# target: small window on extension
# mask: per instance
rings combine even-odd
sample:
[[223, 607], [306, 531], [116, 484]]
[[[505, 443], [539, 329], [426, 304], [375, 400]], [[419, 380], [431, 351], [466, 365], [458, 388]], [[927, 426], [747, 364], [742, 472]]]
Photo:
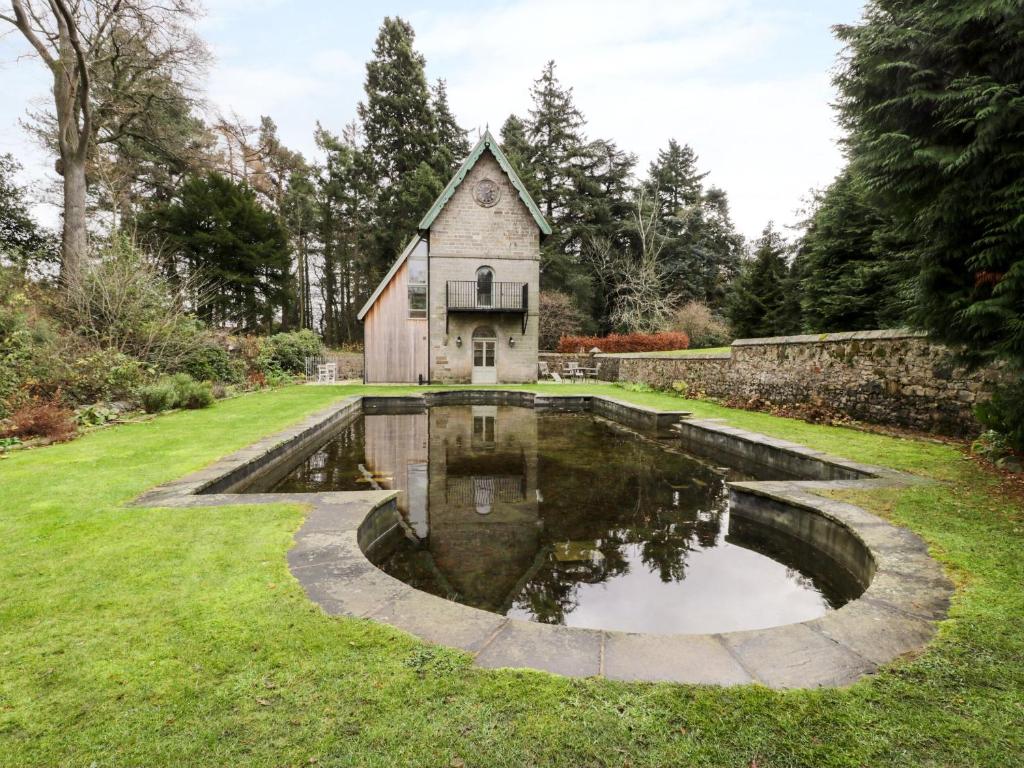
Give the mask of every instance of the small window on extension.
[[427, 285], [411, 285], [408, 287], [409, 307], [409, 318], [414, 319], [425, 319], [427, 316]]
[[420, 241], [408, 259], [408, 297], [409, 311], [408, 318], [413, 319], [427, 319], [427, 259], [425, 242]]

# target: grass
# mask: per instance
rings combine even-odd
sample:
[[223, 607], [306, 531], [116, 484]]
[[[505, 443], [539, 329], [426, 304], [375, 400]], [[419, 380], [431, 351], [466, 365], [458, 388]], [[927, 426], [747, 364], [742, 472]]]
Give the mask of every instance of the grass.
[[697, 356], [709, 354], [729, 354], [731, 351], [731, 347], [727, 346], [722, 347], [704, 348], [696, 348], [647, 352], [641, 353], [618, 353], [625, 355], [643, 354], [644, 356], [661, 357], [684, 357]]
[[925, 487], [858, 495], [857, 501], [923, 534], [960, 586], [940, 635], [918, 658], [902, 660], [846, 690], [774, 692], [755, 685], [728, 689], [565, 679], [527, 671], [478, 671], [462, 653], [433, 647], [371, 621], [327, 617], [306, 598], [286, 567], [285, 554], [304, 511], [288, 505], [195, 509], [126, 509], [121, 505], [148, 487], [180, 476], [282, 427], [346, 394], [371, 391], [362, 387], [296, 387], [223, 401], [208, 410], [173, 413], [148, 422], [95, 431], [72, 443], [12, 453], [0, 468], [0, 766], [567, 766], [1021, 766], [1024, 753], [1024, 521], [1020, 500], [953, 446], [821, 426], [603, 385], [585, 387], [662, 408], [682, 408], [851, 457], [926, 475], [942, 481]]

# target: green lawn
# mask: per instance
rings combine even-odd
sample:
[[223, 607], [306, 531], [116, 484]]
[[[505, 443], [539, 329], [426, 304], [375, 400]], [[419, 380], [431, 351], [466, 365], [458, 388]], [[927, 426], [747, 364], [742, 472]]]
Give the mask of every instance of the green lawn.
[[637, 354], [642, 354], [646, 356], [663, 357], [686, 357], [710, 354], [729, 354], [731, 351], [731, 347], [727, 346], [721, 347], [659, 351], [640, 353], [620, 353], [624, 355]]
[[681, 407], [847, 456], [938, 478], [941, 483], [857, 499], [924, 535], [959, 585], [951, 616], [926, 652], [845, 690], [775, 692], [756, 686], [726, 689], [562, 679], [540, 673], [478, 670], [459, 652], [429, 647], [405, 634], [369, 621], [329, 618], [307, 600], [286, 567], [285, 553], [304, 516], [302, 509], [288, 505], [141, 511], [120, 506], [144, 490], [202, 466], [362, 387], [295, 387], [222, 401], [209, 410], [174, 413], [148, 422], [99, 430], [69, 444], [14, 452], [0, 466], [0, 766], [510, 766], [967, 766], [1021, 766], [1024, 754], [1024, 521], [1021, 502], [951, 445], [878, 436], [595, 384], [585, 388], [665, 408]]

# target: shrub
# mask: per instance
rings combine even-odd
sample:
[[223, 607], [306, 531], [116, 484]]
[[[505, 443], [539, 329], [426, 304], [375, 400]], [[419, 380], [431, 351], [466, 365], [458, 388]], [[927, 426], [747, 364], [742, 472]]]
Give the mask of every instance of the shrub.
[[165, 371], [178, 370], [196, 347], [205, 344], [206, 333], [200, 323], [189, 313], [189, 306], [205, 301], [205, 292], [193, 276], [170, 280], [157, 265], [125, 238], [116, 238], [95, 263], [86, 268], [72, 289], [65, 291], [52, 303], [53, 314], [91, 343], [102, 348], [115, 350]]
[[155, 383], [142, 388], [139, 393], [144, 409], [148, 414], [176, 408], [198, 409], [207, 407], [215, 401], [212, 386], [209, 382], [197, 382], [186, 373], [179, 373], [172, 376], [164, 378]]
[[676, 310], [666, 327], [668, 331], [682, 332], [690, 338], [690, 346], [694, 348], [702, 348], [722, 346], [729, 344], [732, 340], [729, 325], [725, 320], [714, 314], [706, 304], [694, 301], [688, 303]]
[[74, 416], [76, 423], [80, 426], [100, 426], [117, 420], [118, 414], [116, 410], [93, 404], [75, 410]]
[[686, 381], [678, 380], [672, 382], [671, 387], [672, 391], [682, 398], [686, 398], [689, 393], [689, 386]]
[[136, 390], [143, 380], [143, 370], [139, 362], [120, 352], [113, 350], [98, 349], [90, 352], [72, 362], [66, 380], [63, 385], [66, 398], [72, 403], [91, 403], [100, 401], [123, 400], [132, 399]]
[[177, 395], [174, 385], [168, 380], [163, 380], [140, 388], [139, 395], [142, 406], [146, 413], [155, 413], [175, 408], [177, 401]]
[[585, 317], [568, 294], [555, 291], [541, 291], [539, 297], [539, 324], [538, 341], [540, 350], [553, 350], [558, 346], [560, 339], [564, 336], [572, 336], [580, 334], [584, 327]]
[[185, 355], [178, 370], [187, 374], [197, 381], [204, 381], [230, 383], [240, 383], [244, 377], [244, 364], [239, 361], [234, 361], [224, 348], [209, 339], [198, 344]]
[[979, 422], [986, 428], [1004, 436], [1009, 447], [1018, 452], [1024, 452], [1024, 378], [1018, 375], [1015, 381], [998, 387], [994, 390], [991, 399], [975, 406], [975, 414]]
[[186, 373], [179, 373], [172, 376], [168, 379], [174, 392], [175, 407], [191, 409], [205, 408], [213, 403], [215, 399], [212, 390], [212, 385], [208, 382], [197, 382]]
[[564, 353], [574, 353], [596, 347], [603, 352], [641, 352], [686, 349], [689, 345], [689, 338], [684, 332], [663, 332], [652, 334], [612, 334], [604, 337], [586, 336], [565, 336], [559, 342], [557, 351]]
[[1, 436], [6, 437], [41, 437], [53, 442], [70, 440], [76, 434], [76, 425], [73, 412], [56, 399], [52, 400], [33, 400], [16, 409], [10, 419], [11, 425]]
[[268, 337], [259, 352], [257, 359], [257, 365], [260, 370], [269, 375], [276, 373], [288, 373], [299, 374], [305, 372], [305, 358], [319, 355], [323, 349], [320, 340], [311, 330], [304, 329], [299, 331], [280, 333]]

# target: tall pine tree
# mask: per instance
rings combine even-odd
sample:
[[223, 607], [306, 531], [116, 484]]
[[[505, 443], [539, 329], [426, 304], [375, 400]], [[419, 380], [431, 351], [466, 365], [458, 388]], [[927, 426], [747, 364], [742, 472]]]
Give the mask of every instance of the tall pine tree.
[[859, 25], [836, 28], [849, 51], [837, 79], [841, 120], [849, 133], [848, 144], [853, 172], [862, 180], [874, 206], [885, 211], [897, 239], [907, 242], [909, 255], [918, 268], [914, 321], [938, 339], [965, 346], [967, 352], [981, 359], [1006, 358], [1024, 368], [1024, 201], [1024, 13], [1019, 2], [989, 0], [955, 3], [914, 3], [901, 0], [871, 0]]
[[289, 304], [289, 254], [286, 234], [275, 215], [260, 205], [253, 190], [215, 172], [204, 176], [190, 178], [182, 184], [173, 200], [153, 207], [141, 220], [142, 230], [173, 255], [179, 268], [200, 275], [214, 289], [210, 298], [199, 310], [199, 314], [213, 325], [229, 324], [251, 331], [271, 333], [282, 310]]
[[795, 332], [799, 327], [799, 317], [794, 298], [794, 278], [787, 263], [788, 244], [770, 222], [758, 240], [754, 241], [752, 258], [743, 263], [739, 276], [735, 282], [727, 304], [727, 312], [735, 337], [762, 337], [784, 335]]
[[440, 192], [454, 168], [456, 143], [450, 111], [445, 118], [448, 146], [443, 140], [435, 107], [440, 102], [447, 112], [447, 100], [443, 87], [432, 94], [426, 78], [424, 57], [414, 49], [414, 30], [405, 20], [387, 17], [381, 27], [366, 72], [365, 88], [366, 98], [357, 108], [365, 139], [363, 148], [374, 190], [373, 213], [374, 240], [371, 267], [376, 277], [382, 275], [412, 234], [425, 209]]
[[687, 145], [681, 145], [671, 138], [666, 149], [660, 150], [656, 159], [650, 165], [646, 185], [656, 199], [666, 238], [664, 258], [670, 279], [670, 286], [683, 300], [702, 302], [714, 308], [721, 307], [725, 288], [737, 272], [743, 244], [742, 238], [734, 230], [728, 211], [728, 203], [724, 191], [714, 188], [705, 191], [703, 181], [707, 174], [698, 171], [696, 153]]
[[906, 322], [909, 309], [907, 305], [908, 283], [913, 266], [894, 243], [885, 239], [884, 233], [887, 223], [883, 214], [866, 201], [862, 187], [847, 167], [818, 199], [798, 248], [796, 259], [801, 273], [800, 293], [804, 331], [815, 333], [898, 327]]

